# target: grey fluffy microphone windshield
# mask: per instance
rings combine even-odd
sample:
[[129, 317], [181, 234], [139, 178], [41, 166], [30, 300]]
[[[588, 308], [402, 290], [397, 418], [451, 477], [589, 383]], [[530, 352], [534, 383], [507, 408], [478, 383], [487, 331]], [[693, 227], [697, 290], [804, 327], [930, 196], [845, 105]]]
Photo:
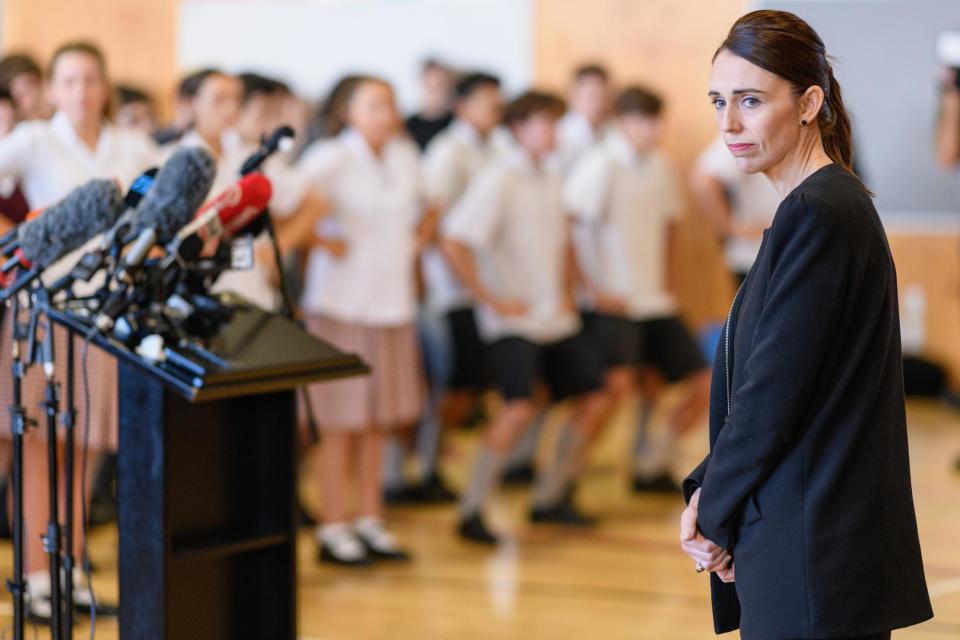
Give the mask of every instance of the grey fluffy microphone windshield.
[[208, 152], [198, 147], [184, 147], [176, 151], [161, 168], [151, 188], [140, 202], [134, 213], [131, 236], [138, 236], [144, 229], [151, 228], [156, 231], [157, 242], [162, 245], [170, 241], [179, 229], [191, 221], [195, 213], [206, 198], [213, 183], [216, 171], [215, 161]]
[[45, 209], [40, 216], [20, 226], [17, 235], [23, 257], [35, 266], [45, 267], [84, 245], [87, 241], [111, 227], [124, 210], [124, 197], [118, 185], [113, 180], [93, 180], [75, 189], [59, 202]]

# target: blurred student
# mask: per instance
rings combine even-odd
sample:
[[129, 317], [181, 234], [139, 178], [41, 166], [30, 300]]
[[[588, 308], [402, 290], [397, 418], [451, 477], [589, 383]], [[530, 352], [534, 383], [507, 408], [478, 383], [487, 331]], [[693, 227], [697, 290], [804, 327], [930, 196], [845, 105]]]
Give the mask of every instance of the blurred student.
[[140, 131], [151, 136], [157, 129], [156, 115], [152, 99], [144, 90], [128, 85], [117, 85], [115, 90], [116, 96], [116, 108], [115, 121], [118, 126]]
[[568, 171], [580, 156], [584, 152], [601, 140], [607, 128], [611, 114], [612, 88], [609, 74], [605, 67], [598, 64], [585, 64], [575, 69], [569, 93], [569, 109], [558, 125], [558, 153], [563, 171]]
[[[85, 42], [74, 42], [61, 46], [52, 57], [49, 73], [49, 97], [57, 110], [52, 119], [23, 122], [0, 142], [0, 177], [13, 177], [19, 180], [29, 203], [36, 208], [54, 204], [75, 188], [94, 178], [115, 178], [126, 188], [141, 172], [156, 163], [156, 149], [147, 136], [113, 126], [107, 117], [111, 91], [104, 57], [97, 47]], [[81, 393], [78, 399], [78, 414], [91, 414], [89, 441], [92, 452], [115, 449], [117, 441], [116, 363], [113, 357], [94, 347], [89, 356], [90, 378], [100, 382], [91, 389], [90, 407], [85, 407]], [[48, 479], [46, 436], [42, 428], [27, 431], [24, 442], [25, 528], [33, 532], [43, 531], [49, 516], [47, 491]], [[26, 537], [25, 567], [30, 593], [30, 616], [49, 620], [51, 608], [48, 563], [39, 535]], [[39, 367], [29, 369], [24, 385], [24, 406], [34, 419], [43, 395], [43, 377]], [[79, 251], [67, 256], [47, 271], [51, 280], [63, 274], [79, 256]], [[75, 593], [77, 603], [89, 603], [91, 594], [74, 575], [79, 588]], [[57, 377], [62, 381], [65, 374], [62, 357], [57, 356]], [[66, 336], [57, 332], [57, 348], [62, 355]], [[82, 527], [78, 525], [73, 543], [77, 553]], [[84, 479], [78, 479], [75, 485], [79, 494]], [[8, 349], [1, 349], [0, 358], [8, 357]], [[76, 522], [81, 522], [78, 497]], [[82, 389], [82, 381], [78, 371], [77, 389]], [[0, 367], [5, 372], [9, 370], [9, 363]], [[7, 391], [11, 386], [7, 383], [1, 386]], [[10, 429], [0, 429], [4, 437]]]
[[0, 59], [0, 87], [9, 92], [16, 108], [17, 121], [24, 121], [44, 119], [50, 118], [53, 112], [46, 96], [43, 74], [40, 66], [32, 57], [22, 54], [11, 54]]
[[703, 415], [709, 399], [709, 371], [696, 341], [678, 315], [670, 274], [677, 221], [683, 207], [674, 173], [658, 146], [661, 136], [662, 99], [644, 88], [630, 87], [616, 97], [614, 125], [606, 139], [583, 156], [572, 168], [565, 186], [565, 204], [581, 224], [591, 227], [594, 254], [601, 259], [581, 271], [590, 306], [585, 321], [599, 348], [606, 367], [606, 385], [615, 405], [637, 391], [640, 372], [653, 371], [653, 376], [645, 375], [645, 395], [656, 395], [661, 380], [681, 386], [681, 397], [664, 434], [646, 436], [634, 459], [633, 486], [636, 491], [678, 490], [670, 474], [675, 441]]
[[713, 225], [717, 235], [724, 243], [726, 261], [738, 284], [742, 283], [758, 254], [763, 231], [771, 224], [781, 199], [768, 179], [760, 174], [745, 174], [738, 169], [734, 158], [719, 135], [699, 157], [690, 177], [690, 184], [697, 206]]
[[217, 162], [217, 174], [210, 194], [217, 194], [235, 180], [236, 176], [224, 162], [225, 148], [225, 140], [227, 133], [236, 123], [242, 103], [243, 86], [238, 77], [217, 70], [211, 69], [205, 71], [197, 86], [189, 107], [191, 115], [190, 126], [174, 144], [167, 147], [168, 153], [179, 147], [199, 146], [210, 152]]
[[[15, 176], [6, 176], [0, 179], [0, 233], [3, 233], [24, 220], [29, 210], [29, 207]], [[12, 132], [17, 123], [17, 114], [15, 105], [11, 95], [5, 90], [0, 87], [0, 140]]]
[[[582, 64], [574, 70], [569, 91], [569, 108], [558, 124], [556, 154], [561, 172], [567, 173], [581, 155], [602, 139], [609, 125], [612, 88], [609, 74], [605, 67], [598, 64]], [[531, 426], [523, 435], [516, 445], [505, 465], [504, 478], [508, 484], [526, 485], [533, 481], [536, 474], [534, 463], [546, 424], [548, 416], [545, 411], [535, 417]], [[574, 244], [583, 245], [585, 230], [575, 224], [571, 231]], [[594, 263], [597, 257], [588, 253], [581, 248], [577, 255], [580, 263]]]
[[421, 150], [425, 149], [432, 138], [449, 125], [453, 119], [452, 107], [455, 78], [452, 69], [435, 59], [428, 59], [423, 64], [420, 77], [421, 83], [421, 107], [419, 112], [409, 117], [405, 123], [405, 128]]
[[[345, 351], [358, 353], [372, 368], [370, 375], [309, 386], [309, 391], [322, 431], [320, 478], [323, 500], [323, 524], [316, 531], [320, 560], [349, 565], [368, 564], [376, 559], [404, 560], [410, 557], [386, 528], [383, 519], [382, 458], [384, 440], [392, 431], [413, 426], [422, 411], [423, 389], [420, 358], [414, 323], [416, 314], [415, 269], [418, 246], [423, 243], [421, 220], [425, 219], [418, 150], [400, 132], [401, 124], [391, 86], [381, 79], [365, 76], [353, 78], [342, 94], [337, 118], [345, 127], [333, 138], [315, 143], [301, 158], [302, 169], [330, 204], [330, 214], [314, 230], [339, 242], [322, 241], [310, 254], [302, 303], [308, 329]], [[358, 500], [355, 519], [348, 505], [351, 481], [356, 484]]]
[[944, 67], [940, 73], [940, 108], [937, 116], [936, 137], [935, 142], [937, 163], [944, 169], [953, 169], [960, 165], [960, 68]]
[[178, 85], [173, 118], [169, 125], [155, 132], [153, 138], [158, 145], [168, 145], [180, 139], [191, 127], [193, 123], [193, 103], [199, 88], [208, 75], [220, 72], [213, 68], [205, 68], [189, 74], [183, 78]]
[[504, 118], [518, 145], [479, 174], [443, 221], [444, 248], [454, 269], [476, 302], [479, 334], [490, 344], [493, 378], [504, 400], [489, 424], [460, 503], [459, 535], [467, 540], [496, 545], [497, 539], [484, 522], [483, 509], [499, 480], [505, 459], [546, 399], [572, 401], [572, 415], [559, 436], [553, 463], [536, 479], [530, 520], [583, 527], [593, 522], [578, 511], [568, 489], [578, 470], [587, 444], [598, 429], [606, 407], [600, 361], [583, 334], [573, 300], [574, 259], [562, 201], [562, 177], [548, 163], [555, 148], [555, 127], [565, 108], [562, 100], [550, 94], [529, 91], [508, 104]]
[[[480, 400], [487, 383], [486, 351], [477, 329], [471, 295], [455, 277], [438, 246], [425, 252], [422, 263], [426, 285], [426, 312], [428, 326], [442, 325], [435, 332], [444, 334], [437, 340], [424, 340], [425, 348], [439, 353], [427, 354], [431, 383], [431, 410], [426, 413], [418, 431], [418, 453], [421, 465], [421, 481], [414, 494], [425, 501], [447, 501], [455, 498], [441, 477], [437, 468], [440, 449], [440, 428], [442, 424], [461, 424]], [[501, 122], [502, 102], [499, 78], [488, 74], [476, 72], [463, 75], [455, 86], [454, 119], [450, 126], [435, 137], [428, 146], [424, 158], [425, 187], [428, 199], [442, 212], [449, 211], [460, 198], [478, 172], [497, 157], [504, 150], [493, 134]], [[445, 361], [430, 365], [436, 357]]]

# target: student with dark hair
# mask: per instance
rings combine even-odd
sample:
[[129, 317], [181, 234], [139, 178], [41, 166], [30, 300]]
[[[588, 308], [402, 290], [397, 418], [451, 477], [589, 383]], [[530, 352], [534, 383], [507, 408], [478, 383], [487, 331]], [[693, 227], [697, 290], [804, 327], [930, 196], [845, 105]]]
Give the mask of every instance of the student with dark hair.
[[51, 108], [46, 98], [43, 82], [44, 81], [42, 69], [32, 57], [24, 54], [10, 54], [0, 59], [0, 87], [10, 93], [16, 108], [17, 119], [21, 121], [49, 118], [52, 114]]
[[510, 102], [503, 118], [516, 140], [516, 147], [479, 173], [443, 221], [444, 249], [455, 272], [476, 301], [478, 331], [490, 347], [493, 381], [504, 399], [488, 426], [467, 485], [461, 495], [459, 533], [465, 540], [496, 545], [497, 538], [486, 525], [482, 511], [498, 482], [506, 457], [547, 398], [543, 383], [554, 401], [572, 399], [572, 417], [559, 436], [553, 463], [535, 480], [531, 520], [582, 527], [593, 522], [576, 510], [569, 487], [578, 472], [587, 444], [597, 431], [605, 410], [601, 362], [583, 334], [573, 300], [573, 278], [576, 268], [561, 200], [563, 179], [550, 163], [556, 140], [555, 126], [565, 107], [562, 100], [550, 94], [530, 91]]
[[117, 85], [115, 89], [116, 97], [116, 112], [115, 119], [118, 126], [141, 131], [148, 135], [153, 134], [156, 129], [157, 122], [152, 98], [143, 90], [127, 85]]
[[[677, 222], [684, 208], [675, 172], [658, 148], [661, 136], [663, 103], [660, 97], [643, 87], [628, 87], [616, 97], [614, 123], [604, 141], [586, 152], [568, 173], [564, 200], [578, 223], [589, 230], [578, 237], [577, 250], [596, 259], [581, 261], [586, 301], [585, 322], [605, 361], [607, 389], [616, 406], [642, 389], [643, 401], [637, 411], [637, 444], [634, 448], [633, 488], [637, 491], [678, 491], [670, 472], [677, 440], [702, 417], [708, 401], [710, 375], [696, 339], [678, 315], [671, 274]], [[665, 430], [646, 430], [647, 410], [665, 383], [680, 385], [680, 396]]]
[[911, 484], [898, 311], [897, 277], [885, 234], [868, 190], [852, 172], [851, 128], [842, 93], [822, 40], [807, 22], [786, 11], [754, 11], [738, 19], [713, 57], [709, 93], [721, 134], [741, 171], [766, 174], [783, 199], [753, 266], [734, 301], [715, 360], [711, 400], [710, 453], [683, 483], [689, 505], [681, 517], [681, 543], [699, 572], [710, 571], [716, 633], [740, 629], [742, 638], [891, 638], [891, 630], [919, 623], [933, 617], [922, 562]]
[[193, 102], [200, 87], [208, 76], [221, 73], [216, 68], [205, 68], [184, 76], [178, 85], [173, 119], [169, 126], [156, 132], [153, 137], [157, 145], [167, 145], [176, 141], [193, 126], [194, 117], [193, 108]]
[[606, 68], [598, 64], [592, 63], [579, 66], [574, 71], [569, 92], [569, 109], [558, 126], [558, 152], [563, 170], [567, 172], [583, 152], [602, 139], [611, 113], [612, 91], [611, 79]]
[[423, 63], [421, 71], [421, 110], [407, 119], [404, 126], [422, 151], [426, 148], [431, 139], [450, 124], [453, 119], [452, 107], [455, 76], [454, 71], [438, 60], [431, 58]]
[[[475, 324], [473, 302], [468, 292], [456, 279], [439, 248], [434, 246], [424, 254], [422, 262], [426, 291], [422, 332], [431, 384], [431, 408], [422, 419], [417, 438], [421, 479], [409, 497], [429, 501], [447, 501], [455, 498], [441, 478], [437, 466], [440, 449], [440, 424], [461, 424], [477, 403], [486, 387], [486, 353]], [[423, 163], [427, 197], [443, 215], [457, 203], [473, 178], [503, 151], [503, 146], [494, 135], [502, 116], [502, 101], [499, 78], [485, 73], [475, 72], [462, 76], [455, 86], [454, 121], [434, 138], [427, 147]], [[440, 337], [425, 335], [437, 324]]]

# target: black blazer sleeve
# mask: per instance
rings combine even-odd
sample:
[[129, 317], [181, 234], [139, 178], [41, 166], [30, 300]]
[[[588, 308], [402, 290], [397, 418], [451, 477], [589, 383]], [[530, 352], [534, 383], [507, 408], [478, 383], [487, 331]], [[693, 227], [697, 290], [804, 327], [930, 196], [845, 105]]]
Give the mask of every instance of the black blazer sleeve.
[[809, 401], [820, 363], [833, 335], [847, 285], [851, 253], [848, 236], [840, 222], [831, 212], [801, 197], [785, 203], [771, 231], [771, 259], [767, 290], [755, 329], [751, 336], [737, 336], [737, 340], [751, 340], [736, 388], [732, 390], [731, 408], [706, 461], [702, 474], [698, 524], [705, 537], [726, 548], [731, 548], [733, 531], [745, 502], [777, 464], [802, 417], [809, 411]]

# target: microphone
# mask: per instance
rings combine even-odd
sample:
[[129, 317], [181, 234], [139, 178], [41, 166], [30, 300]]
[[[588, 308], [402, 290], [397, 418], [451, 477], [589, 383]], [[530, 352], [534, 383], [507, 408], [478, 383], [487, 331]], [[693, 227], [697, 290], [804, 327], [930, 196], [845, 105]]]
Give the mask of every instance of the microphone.
[[276, 129], [270, 136], [266, 137], [258, 150], [245, 161], [240, 170], [240, 176], [246, 175], [258, 170], [265, 160], [278, 150], [287, 150], [293, 147], [295, 133], [291, 126], [284, 125]]
[[20, 244], [14, 255], [0, 269], [5, 274], [18, 267], [25, 270], [12, 284], [0, 292], [0, 301], [4, 301], [24, 287], [47, 267], [69, 253], [79, 248], [92, 238], [111, 227], [123, 211], [123, 198], [116, 183], [111, 180], [93, 180], [75, 189], [59, 202], [49, 207], [38, 217], [17, 227], [16, 241]]
[[130, 232], [126, 238], [124, 245], [136, 237], [147, 227], [155, 229], [158, 244], [167, 244], [182, 227], [189, 223], [197, 210], [207, 197], [214, 180], [216, 172], [215, 161], [209, 153], [200, 147], [184, 147], [176, 151], [161, 168], [152, 187], [146, 194], [135, 210]]
[[272, 194], [272, 184], [262, 173], [256, 172], [242, 177], [199, 210], [194, 220], [179, 230], [167, 249], [169, 257], [190, 259], [195, 258], [204, 244], [210, 240], [221, 237], [229, 238], [245, 228], [267, 208]]
[[77, 281], [89, 281], [95, 273], [104, 266], [106, 253], [118, 243], [118, 238], [126, 235], [133, 219], [134, 211], [144, 196], [152, 186], [159, 170], [154, 166], [138, 176], [131, 185], [124, 199], [125, 211], [109, 230], [103, 234], [97, 247], [89, 251], [76, 262], [69, 272], [57, 280], [48, 287], [51, 296], [68, 287]]
[[109, 330], [118, 316], [128, 306], [129, 300], [128, 292], [135, 282], [137, 272], [153, 246], [170, 242], [178, 230], [187, 225], [209, 192], [215, 176], [215, 164], [211, 154], [198, 147], [185, 147], [176, 151], [162, 167], [152, 187], [134, 211], [130, 234], [124, 240], [124, 244], [137, 240], [124, 258], [114, 278], [119, 284], [106, 298], [95, 320], [96, 325], [102, 332]]

